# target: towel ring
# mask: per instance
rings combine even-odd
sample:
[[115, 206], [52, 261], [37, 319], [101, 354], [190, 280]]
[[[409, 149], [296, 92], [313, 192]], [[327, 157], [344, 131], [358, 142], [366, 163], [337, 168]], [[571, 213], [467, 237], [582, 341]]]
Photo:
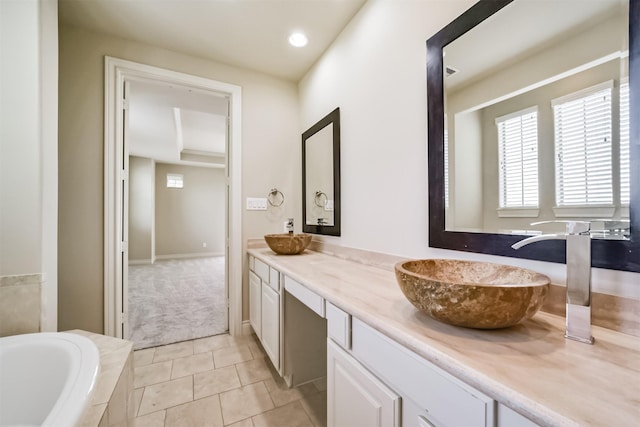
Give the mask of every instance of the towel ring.
[[315, 194], [314, 202], [316, 206], [324, 208], [327, 204], [328, 203], [328, 199], [327, 195], [323, 192], [318, 190]]
[[267, 198], [269, 204], [273, 207], [279, 207], [283, 204], [284, 200], [284, 196], [282, 192], [275, 188], [272, 188]]

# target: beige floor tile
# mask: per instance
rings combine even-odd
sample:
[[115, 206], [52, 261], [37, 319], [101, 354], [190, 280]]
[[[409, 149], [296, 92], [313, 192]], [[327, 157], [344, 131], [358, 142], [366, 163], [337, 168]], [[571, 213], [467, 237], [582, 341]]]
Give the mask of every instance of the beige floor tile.
[[214, 364], [216, 368], [223, 367], [239, 363], [254, 359], [251, 352], [246, 344], [238, 346], [234, 346], [213, 351]]
[[222, 413], [218, 396], [212, 396], [210, 397], [198, 400], [167, 409], [167, 413], [165, 421], [165, 427], [223, 427]]
[[197, 374], [193, 375], [194, 381], [194, 398], [198, 399], [234, 389], [242, 387], [234, 365]]
[[138, 388], [167, 381], [171, 379], [172, 365], [172, 361], [167, 361], [165, 362], [155, 363], [134, 368], [134, 388]]
[[144, 388], [134, 389], [134, 414], [137, 416], [140, 406], [144, 390]]
[[254, 425], [250, 417], [247, 419], [243, 420], [236, 423], [226, 425], [228, 426], [226, 427], [254, 427]]
[[220, 395], [223, 417], [225, 424], [231, 424], [236, 422], [253, 416], [274, 408], [274, 405], [264, 384], [262, 382], [245, 386], [237, 389], [222, 393]]
[[252, 419], [254, 427], [313, 427], [312, 422], [308, 416], [301, 403], [297, 401], [264, 413], [254, 416]]
[[149, 349], [138, 350], [134, 351], [134, 367], [138, 367], [150, 364], [153, 362], [153, 357], [155, 352], [155, 348], [147, 348]]
[[288, 388], [284, 381], [279, 377], [265, 380], [265, 384], [275, 405], [279, 407], [300, 399], [304, 396], [317, 393], [318, 392], [315, 386], [311, 383], [306, 384], [293, 388]]
[[266, 358], [266, 353], [260, 343], [253, 341], [255, 342], [250, 342], [247, 344], [252, 354], [254, 359], [261, 358]]
[[134, 423], [134, 427], [163, 427], [165, 419], [166, 411], [162, 410], [163, 411], [158, 411], [147, 415], [135, 418]]
[[227, 334], [218, 335], [204, 338], [194, 340], [194, 352], [195, 354], [217, 350], [223, 348], [229, 347], [230, 345], [229, 338], [231, 337]]
[[264, 357], [253, 360], [236, 364], [236, 369], [242, 385], [246, 385], [260, 381], [273, 378], [273, 376], [278, 374], [269, 367], [271, 366]]
[[236, 346], [247, 345], [250, 343], [254, 343], [258, 341], [257, 337], [254, 333], [250, 335], [243, 335], [229, 336], [229, 342], [231, 346]]
[[327, 392], [320, 392], [312, 395], [304, 396], [300, 401], [313, 423], [315, 427], [326, 427], [327, 423]]
[[173, 360], [173, 369], [171, 374], [171, 378], [174, 379], [201, 372], [202, 372], [214, 369], [212, 353], [210, 352], [206, 352]]
[[143, 415], [160, 410], [185, 403], [193, 400], [193, 376], [186, 377], [154, 385], [149, 386], [145, 388], [139, 411], [139, 415]]
[[189, 356], [194, 354], [193, 350], [194, 348], [193, 341], [186, 341], [164, 346], [156, 347], [154, 356], [153, 361], [155, 363], [169, 360], [177, 358]]

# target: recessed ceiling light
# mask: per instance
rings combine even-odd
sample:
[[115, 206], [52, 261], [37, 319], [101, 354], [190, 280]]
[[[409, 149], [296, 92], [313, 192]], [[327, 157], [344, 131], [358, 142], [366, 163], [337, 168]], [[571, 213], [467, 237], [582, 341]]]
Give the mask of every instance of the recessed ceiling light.
[[302, 47], [308, 44], [308, 39], [303, 33], [299, 32], [295, 32], [290, 35], [289, 39], [289, 43], [293, 46], [298, 47]]

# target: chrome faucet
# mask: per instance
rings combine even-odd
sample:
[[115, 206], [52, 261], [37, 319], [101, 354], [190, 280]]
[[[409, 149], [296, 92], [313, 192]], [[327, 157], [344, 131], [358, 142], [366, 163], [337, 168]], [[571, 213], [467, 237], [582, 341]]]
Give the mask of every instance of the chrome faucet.
[[591, 334], [591, 247], [590, 222], [580, 221], [545, 221], [531, 224], [534, 225], [551, 222], [566, 222], [566, 234], [544, 234], [526, 238], [512, 245], [512, 249], [518, 249], [528, 244], [544, 240], [566, 240], [566, 266], [567, 270], [566, 289], [566, 328], [565, 337], [574, 340], [593, 345], [594, 339]]
[[294, 219], [292, 218], [288, 218], [286, 225], [286, 230], [287, 230], [289, 234], [293, 234], [294, 230]]

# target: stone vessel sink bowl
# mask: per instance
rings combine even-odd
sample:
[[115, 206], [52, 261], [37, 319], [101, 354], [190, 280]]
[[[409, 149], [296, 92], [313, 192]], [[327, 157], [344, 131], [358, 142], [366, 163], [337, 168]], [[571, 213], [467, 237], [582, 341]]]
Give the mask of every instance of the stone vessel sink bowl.
[[530, 270], [492, 263], [441, 259], [426, 259], [401, 262], [395, 265], [396, 278], [404, 295], [417, 308], [434, 319], [453, 325], [481, 329], [495, 329], [508, 327], [530, 318], [540, 309], [547, 294], [550, 281], [548, 277]]
[[284, 234], [273, 234], [265, 235], [264, 238], [271, 250], [272, 250], [278, 254], [285, 255], [293, 255], [302, 253], [307, 248], [311, 241], [313, 235], [307, 234], [290, 234], [286, 233]]

